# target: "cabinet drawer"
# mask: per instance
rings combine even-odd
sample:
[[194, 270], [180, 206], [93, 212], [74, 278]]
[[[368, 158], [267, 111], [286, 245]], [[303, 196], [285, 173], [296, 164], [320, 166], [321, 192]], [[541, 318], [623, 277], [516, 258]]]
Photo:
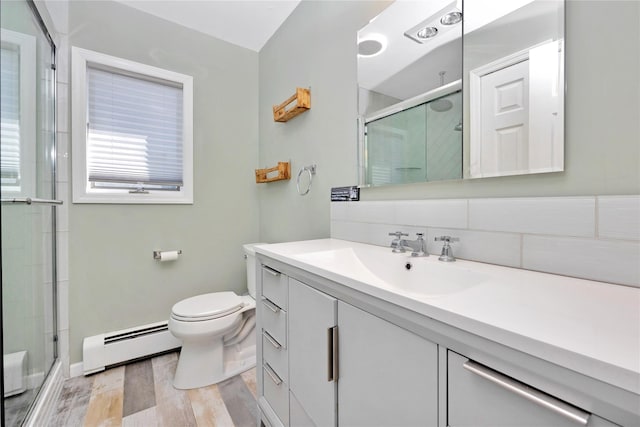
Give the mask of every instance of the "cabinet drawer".
[[263, 393], [264, 397], [267, 401], [280, 420], [285, 426], [289, 426], [289, 391], [287, 383], [281, 378], [269, 364], [265, 362], [263, 365], [264, 376], [263, 383]]
[[263, 356], [264, 362], [269, 364], [277, 374], [283, 381], [288, 382], [288, 356], [287, 349], [278, 342], [265, 330], [263, 333]]
[[450, 427], [473, 426], [539, 426], [574, 427], [582, 425], [593, 426], [609, 425], [607, 422], [561, 400], [484, 366], [476, 363], [456, 353], [448, 351], [448, 419]]
[[279, 344], [286, 348], [287, 346], [286, 336], [287, 316], [287, 312], [276, 305], [268, 299], [263, 298], [261, 302], [262, 306], [262, 319], [263, 323], [262, 326], [263, 330], [268, 332], [270, 336], [274, 338]]
[[267, 266], [262, 266], [262, 295], [264, 296], [281, 308], [287, 310], [288, 308], [288, 277], [278, 271]]

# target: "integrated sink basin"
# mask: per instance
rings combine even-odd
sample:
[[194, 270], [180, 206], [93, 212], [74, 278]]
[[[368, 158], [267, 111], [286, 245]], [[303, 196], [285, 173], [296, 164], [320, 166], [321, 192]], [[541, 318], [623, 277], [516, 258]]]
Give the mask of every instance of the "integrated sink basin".
[[487, 280], [489, 276], [480, 272], [470, 270], [459, 263], [446, 263], [439, 261], [437, 256], [421, 257], [411, 257], [409, 253], [392, 253], [391, 249], [375, 246], [355, 245], [351, 247], [311, 252], [295, 255], [293, 257], [306, 263], [358, 281], [397, 292], [423, 297], [435, 297], [465, 291]]

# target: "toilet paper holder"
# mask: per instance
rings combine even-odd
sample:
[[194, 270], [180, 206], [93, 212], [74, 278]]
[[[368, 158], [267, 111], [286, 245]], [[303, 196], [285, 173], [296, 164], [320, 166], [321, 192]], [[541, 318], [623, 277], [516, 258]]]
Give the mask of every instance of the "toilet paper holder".
[[[156, 260], [161, 260], [162, 258], [162, 254], [165, 252], [173, 252], [171, 251], [161, 251], [157, 250], [159, 251], [153, 251], [153, 258]], [[176, 250], [177, 254], [180, 255], [182, 254], [182, 250]]]

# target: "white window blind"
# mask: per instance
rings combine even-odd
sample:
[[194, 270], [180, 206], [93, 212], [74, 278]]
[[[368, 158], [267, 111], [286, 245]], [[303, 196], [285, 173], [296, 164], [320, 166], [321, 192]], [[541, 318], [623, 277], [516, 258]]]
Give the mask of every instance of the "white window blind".
[[0, 84], [0, 168], [1, 184], [3, 188], [10, 187], [19, 192], [21, 183], [20, 156], [20, 56], [18, 47], [14, 48], [3, 43], [0, 53], [0, 73], [1, 77]]
[[180, 190], [183, 184], [183, 90], [181, 85], [174, 83], [96, 67], [89, 65], [87, 69], [88, 88], [87, 159], [88, 180], [94, 187], [169, 190]]

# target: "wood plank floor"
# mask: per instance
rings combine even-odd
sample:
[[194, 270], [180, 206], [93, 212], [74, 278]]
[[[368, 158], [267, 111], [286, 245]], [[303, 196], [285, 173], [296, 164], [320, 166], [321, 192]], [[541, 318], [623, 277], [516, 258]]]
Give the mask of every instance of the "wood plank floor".
[[140, 427], [154, 426], [177, 427], [187, 426], [252, 427], [257, 425], [257, 414], [255, 368], [215, 385], [191, 390], [178, 390], [173, 388], [172, 384], [179, 353], [170, 353], [149, 359], [110, 369], [88, 377], [78, 377], [66, 380], [58, 402], [56, 415], [48, 425], [52, 427], [109, 427], [113, 426]]

